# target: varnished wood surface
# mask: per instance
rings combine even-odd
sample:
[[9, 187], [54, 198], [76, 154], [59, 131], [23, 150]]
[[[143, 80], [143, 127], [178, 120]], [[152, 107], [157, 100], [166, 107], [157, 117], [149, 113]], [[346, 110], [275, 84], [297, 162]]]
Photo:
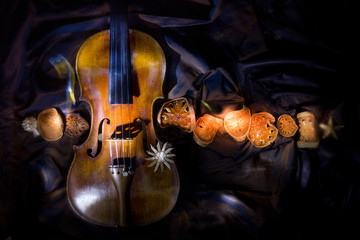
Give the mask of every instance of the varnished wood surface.
[[[171, 170], [158, 171], [154, 173], [153, 168], [147, 168], [149, 162], [144, 160], [147, 156], [143, 144], [144, 129], [136, 134], [133, 141], [117, 142], [117, 148], [111, 141], [107, 141], [115, 130], [116, 126], [127, 125], [138, 118], [142, 119], [147, 123], [146, 127], [148, 138], [148, 144], [155, 145], [156, 137], [153, 127], [152, 114], [152, 103], [162, 95], [162, 83], [165, 72], [165, 58], [161, 48], [155, 40], [145, 33], [135, 30], [130, 30], [130, 44], [132, 67], [133, 95], [133, 104], [109, 105], [108, 96], [109, 50], [109, 31], [105, 31], [95, 34], [84, 42], [79, 51], [77, 58], [76, 69], [81, 88], [81, 100], [85, 100], [90, 104], [92, 112], [91, 128], [88, 138], [84, 144], [75, 147], [75, 156], [68, 175], [67, 187], [68, 199], [75, 212], [80, 216], [90, 222], [107, 226], [125, 225], [121, 221], [122, 215], [120, 209], [119, 199], [120, 193], [113, 181], [109, 168], [111, 161], [111, 151], [113, 157], [117, 155], [135, 158], [135, 172], [129, 188], [126, 205], [130, 213], [129, 224], [142, 225], [154, 222], [168, 214], [175, 204], [179, 190], [179, 177], [175, 165], [171, 164]], [[98, 152], [98, 143], [99, 131], [102, 121], [102, 149], [96, 157], [90, 157]]]

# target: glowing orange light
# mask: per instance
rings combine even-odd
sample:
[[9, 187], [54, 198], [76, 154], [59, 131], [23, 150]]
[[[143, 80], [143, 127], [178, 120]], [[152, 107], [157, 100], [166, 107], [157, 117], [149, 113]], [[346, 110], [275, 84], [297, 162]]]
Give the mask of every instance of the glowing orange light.
[[240, 142], [245, 140], [249, 130], [251, 114], [249, 108], [244, 105], [242, 109], [240, 110], [235, 111], [231, 111], [226, 114], [224, 118], [224, 126], [226, 130], [236, 141]]

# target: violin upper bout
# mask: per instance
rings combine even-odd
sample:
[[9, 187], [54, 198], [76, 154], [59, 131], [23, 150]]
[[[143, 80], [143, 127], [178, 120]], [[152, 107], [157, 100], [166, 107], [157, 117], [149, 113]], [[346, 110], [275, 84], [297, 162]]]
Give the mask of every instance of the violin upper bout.
[[[158, 42], [149, 35], [143, 32], [136, 30], [130, 30], [130, 34], [129, 36], [132, 67], [133, 85], [135, 85], [133, 89], [136, 96], [136, 83], [141, 90], [137, 92], [139, 96], [143, 93], [150, 94], [152, 99], [156, 98], [162, 95], [162, 84], [165, 76], [166, 66], [165, 54], [164, 53]], [[148, 91], [150, 87], [152, 91]]]

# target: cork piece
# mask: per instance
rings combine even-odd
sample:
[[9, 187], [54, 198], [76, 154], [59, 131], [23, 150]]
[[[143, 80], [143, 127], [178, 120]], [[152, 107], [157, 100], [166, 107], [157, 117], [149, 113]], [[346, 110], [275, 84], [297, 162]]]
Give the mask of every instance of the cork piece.
[[236, 141], [241, 142], [245, 140], [249, 131], [250, 127], [250, 122], [251, 116], [250, 109], [244, 105], [242, 109], [236, 111], [232, 111], [226, 114], [224, 118], [224, 125], [225, 129]]
[[193, 106], [189, 103], [187, 99], [182, 97], [165, 102], [162, 106], [159, 112], [157, 117], [157, 121], [160, 127], [165, 128], [171, 126], [177, 127], [187, 132], [192, 132], [195, 127], [195, 114]]
[[284, 115], [279, 116], [277, 120], [277, 127], [279, 131], [280, 134], [285, 137], [290, 137], [294, 136], [298, 129], [298, 127], [295, 121], [291, 116], [287, 114], [282, 114]]
[[275, 127], [273, 123], [275, 123], [275, 118], [269, 113], [265, 112], [261, 112], [255, 114], [251, 117], [250, 128], [248, 135], [248, 138], [251, 143], [257, 147], [262, 148], [268, 146], [275, 141], [276, 138], [278, 133], [278, 129]]
[[205, 114], [197, 120], [195, 129], [193, 133], [193, 138], [195, 142], [199, 145], [203, 147], [205, 147], [212, 142], [218, 130], [222, 125], [223, 124], [223, 120], [215, 117], [209, 114]]
[[38, 130], [43, 138], [48, 141], [55, 141], [59, 139], [63, 136], [64, 126], [64, 124], [61, 116], [58, 111], [54, 108], [50, 108], [41, 112], [38, 116], [37, 121], [38, 119]]
[[314, 116], [311, 112], [306, 111], [298, 114], [297, 113], [297, 118], [299, 125], [300, 138], [297, 142], [297, 146], [300, 148], [317, 148], [319, 144], [319, 138], [316, 131], [315, 124], [316, 124]]
[[82, 135], [89, 129], [89, 125], [86, 120], [82, 118], [79, 114], [75, 113], [71, 113], [66, 116], [66, 123], [65, 132], [71, 136], [78, 137]]

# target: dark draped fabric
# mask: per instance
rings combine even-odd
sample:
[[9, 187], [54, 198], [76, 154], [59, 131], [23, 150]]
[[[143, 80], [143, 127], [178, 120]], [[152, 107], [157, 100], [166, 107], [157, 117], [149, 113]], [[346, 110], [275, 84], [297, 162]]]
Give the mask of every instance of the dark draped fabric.
[[[285, 113], [293, 116], [302, 111], [311, 111], [320, 124], [331, 116], [337, 125], [345, 125], [337, 132], [338, 140], [331, 137], [321, 140], [318, 149], [301, 149], [296, 146], [296, 139], [278, 136], [274, 144], [265, 148], [256, 148], [247, 140], [238, 144], [225, 131], [219, 131], [211, 144], [204, 148], [197, 145], [192, 138], [192, 134], [179, 131], [159, 131], [159, 139], [173, 143], [182, 188], [175, 207], [164, 219], [144, 227], [121, 229], [102, 228], [83, 221], [70, 208], [66, 194], [66, 179], [73, 157], [73, 145], [82, 143], [86, 138], [74, 138], [64, 135], [59, 141], [49, 142], [22, 129], [21, 122], [26, 117], [35, 115], [54, 106], [64, 114], [79, 110], [88, 121], [91, 115], [89, 105], [80, 101], [69, 110], [67, 99], [67, 78], [58, 74], [51, 63], [52, 59], [60, 54], [74, 67], [77, 52], [82, 42], [92, 35], [109, 27], [109, 2], [97, 0], [3, 0], [0, 4], [1, 34], [0, 61], [0, 239], [224, 239], [351, 239], [357, 234], [360, 193], [360, 165], [358, 137], [360, 133], [359, 68], [360, 39], [357, 33], [360, 13], [360, 5], [357, 1], [343, 0], [327, 1], [295, 0], [144, 0], [130, 1], [129, 26], [152, 35], [165, 52], [167, 68], [163, 88], [164, 98], [171, 99], [185, 96], [194, 103], [197, 118], [210, 110], [203, 103], [217, 113], [231, 106], [248, 106], [253, 112], [266, 111], [277, 117]], [[76, 83], [75, 92], [77, 98], [80, 90]]]

